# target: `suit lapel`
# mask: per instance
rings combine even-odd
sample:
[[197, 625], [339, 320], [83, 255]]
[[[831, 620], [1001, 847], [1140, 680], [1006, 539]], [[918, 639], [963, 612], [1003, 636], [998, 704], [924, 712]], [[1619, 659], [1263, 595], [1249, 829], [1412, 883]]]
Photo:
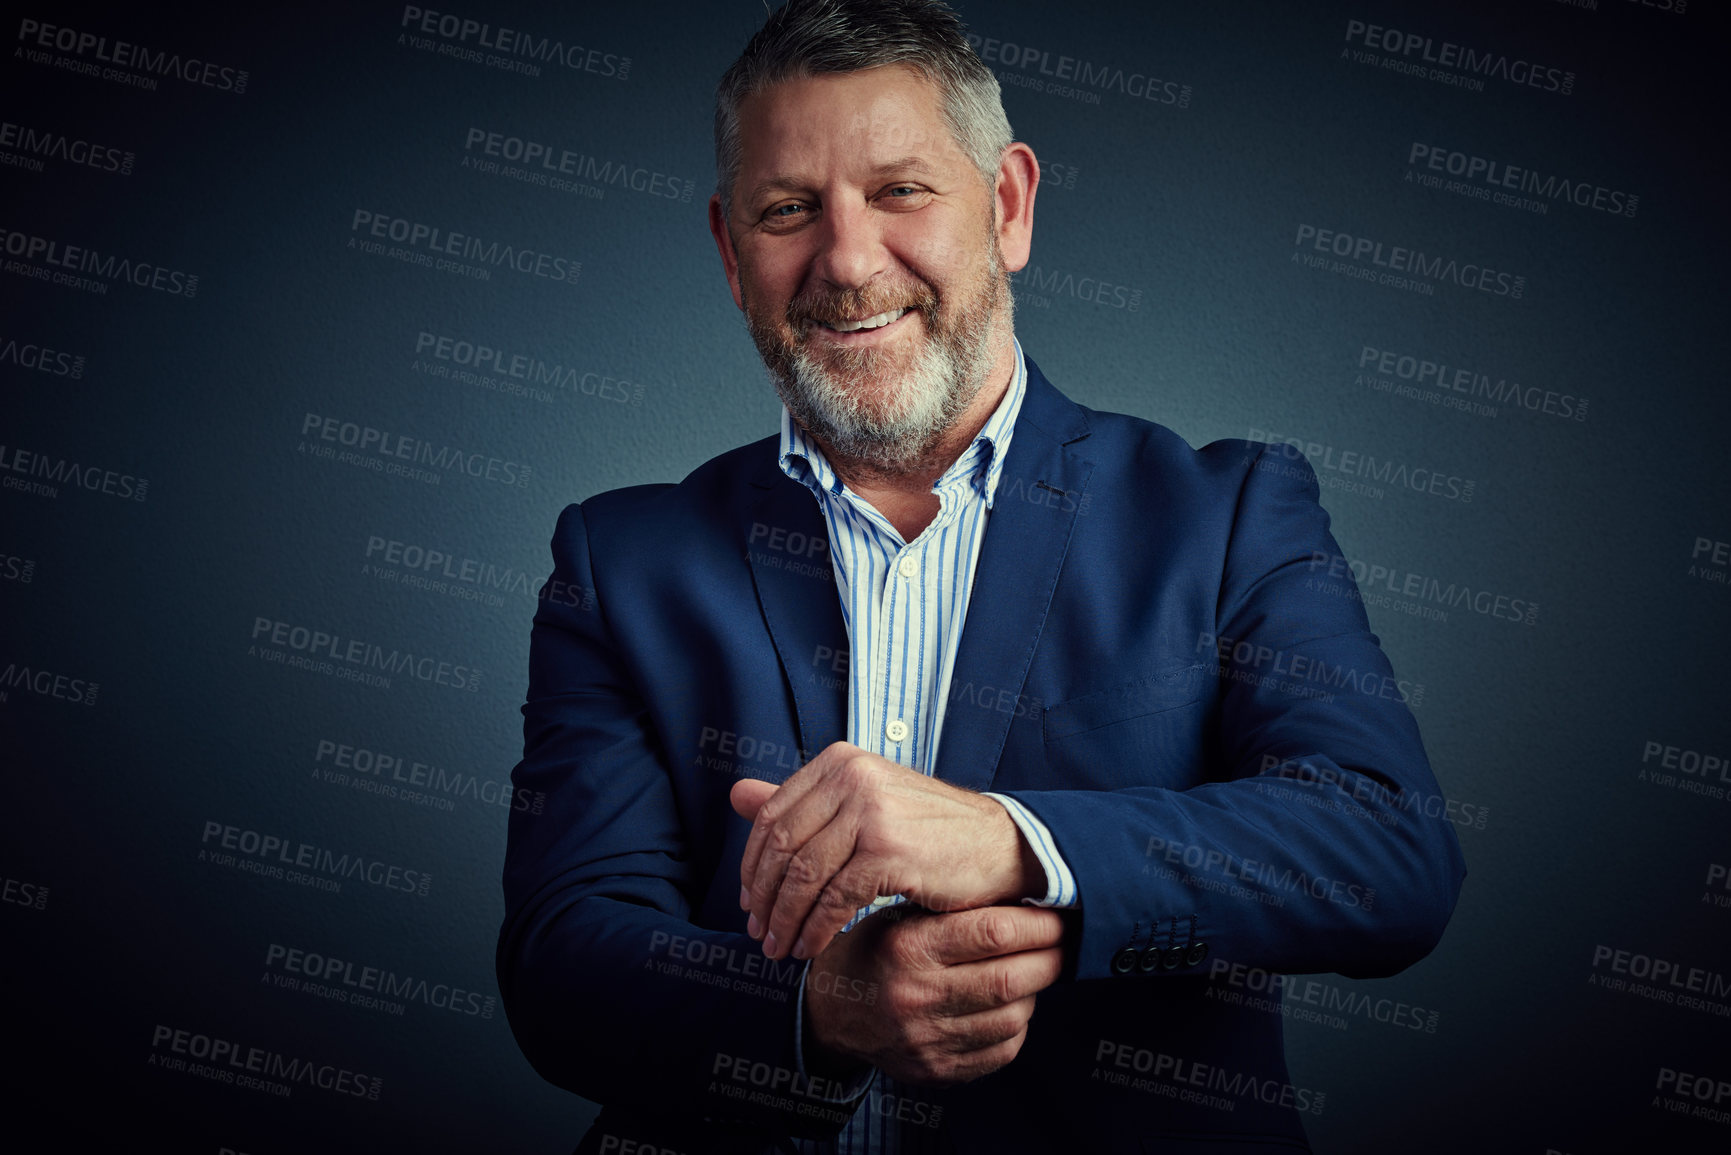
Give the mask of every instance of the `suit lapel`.
[[[1015, 710], [1000, 709], [1003, 700], [1019, 700], [1094, 465], [1070, 448], [1088, 433], [1085, 411], [1052, 387], [1029, 358], [1027, 387], [983, 542], [952, 676], [935, 772], [942, 779], [977, 790], [989, 787]], [[772, 451], [751, 484], [756, 492], [742, 533], [761, 609], [793, 697], [803, 762], [847, 734], [847, 679], [820, 656], [845, 651], [849, 643], [827, 550], [818, 557], [772, 548], [777, 530], [827, 540], [827, 525], [811, 493], [781, 472]]]
[[787, 540], [827, 541], [827, 526], [812, 493], [780, 471], [771, 449], [771, 460], [751, 483], [757, 491], [744, 532], [746, 557], [750, 565], [762, 612], [794, 700], [802, 764], [831, 743], [846, 738], [846, 673], [837, 674], [826, 656], [847, 652], [848, 638], [827, 547], [817, 556], [776, 545]]
[[981, 550], [949, 690], [936, 766], [937, 777], [973, 789], [985, 789], [991, 783], [1012, 718], [1022, 710], [1002, 708], [1005, 701], [1021, 702], [1024, 684], [1094, 465], [1069, 448], [1088, 434], [1085, 411], [1056, 391], [1029, 359], [1027, 389], [995, 496]]

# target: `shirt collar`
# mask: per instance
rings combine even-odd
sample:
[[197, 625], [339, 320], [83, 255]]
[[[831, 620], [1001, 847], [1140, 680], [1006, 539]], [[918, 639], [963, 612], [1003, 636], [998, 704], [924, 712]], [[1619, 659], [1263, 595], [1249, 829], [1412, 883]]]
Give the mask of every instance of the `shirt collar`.
[[[934, 483], [934, 491], [943, 490], [969, 482], [991, 508], [1026, 389], [1026, 365], [1020, 341], [1013, 339], [1015, 355], [1012, 380], [1001, 401], [970, 446]], [[781, 413], [778, 463], [783, 473], [811, 489], [817, 496], [840, 496], [845, 486], [818, 446], [793, 419], [784, 404]]]

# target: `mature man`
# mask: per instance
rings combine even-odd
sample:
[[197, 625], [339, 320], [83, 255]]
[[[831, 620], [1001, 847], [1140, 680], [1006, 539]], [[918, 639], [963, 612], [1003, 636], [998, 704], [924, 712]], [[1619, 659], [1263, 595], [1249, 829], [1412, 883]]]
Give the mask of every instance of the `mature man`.
[[717, 457], [679, 483], [608, 492], [564, 511], [554, 538], [553, 589], [594, 591], [594, 598], [547, 597], [536, 615], [519, 787], [547, 794], [544, 814], [512, 814], [498, 972], [513, 1030], [542, 1075], [605, 1106], [580, 1151], [1304, 1150], [1300, 1113], [1322, 1101], [1286, 1076], [1279, 1015], [1216, 998], [1208, 976], [1314, 971], [1384, 976], [1424, 957], [1447, 923], [1464, 870], [1449, 826], [1424, 817], [1437, 791], [1401, 692], [1340, 568], [1309, 467], [1266, 446], [1223, 441], [1196, 452], [1158, 425], [1081, 408], [1054, 390], [1013, 338], [1008, 275], [1028, 262], [1038, 166], [1030, 148], [1012, 141], [994, 79], [968, 47], [953, 13], [927, 0], [795, 0], [769, 20], [720, 84], [712, 231], [730, 287], [785, 406], [781, 434]]

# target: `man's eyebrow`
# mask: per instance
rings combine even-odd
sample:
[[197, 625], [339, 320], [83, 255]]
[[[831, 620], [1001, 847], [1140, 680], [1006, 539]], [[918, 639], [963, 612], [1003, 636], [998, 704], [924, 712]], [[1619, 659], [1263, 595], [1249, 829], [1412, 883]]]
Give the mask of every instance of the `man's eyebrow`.
[[[744, 200], [754, 202], [769, 194], [807, 188], [810, 184], [807, 177], [790, 173], [774, 174], [755, 185]], [[877, 180], [899, 173], [915, 173], [928, 176], [933, 175], [936, 170], [919, 156], [911, 155], [876, 165], [869, 172], [870, 179]]]

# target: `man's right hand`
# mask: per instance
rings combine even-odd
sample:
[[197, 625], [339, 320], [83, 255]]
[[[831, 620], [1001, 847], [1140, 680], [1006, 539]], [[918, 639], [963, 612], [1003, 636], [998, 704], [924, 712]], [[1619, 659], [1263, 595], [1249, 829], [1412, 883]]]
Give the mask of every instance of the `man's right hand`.
[[[805, 1015], [821, 1054], [808, 1057], [807, 1067], [864, 1062], [908, 1083], [942, 1084], [968, 1082], [1008, 1065], [1024, 1043], [1037, 992], [1054, 983], [1061, 970], [1064, 918], [1054, 910], [1020, 906], [995, 906], [944, 914], [893, 908], [870, 916], [846, 934], [838, 935], [813, 961], [806, 978]], [[862, 995], [876, 988], [876, 998], [869, 1005]]]

